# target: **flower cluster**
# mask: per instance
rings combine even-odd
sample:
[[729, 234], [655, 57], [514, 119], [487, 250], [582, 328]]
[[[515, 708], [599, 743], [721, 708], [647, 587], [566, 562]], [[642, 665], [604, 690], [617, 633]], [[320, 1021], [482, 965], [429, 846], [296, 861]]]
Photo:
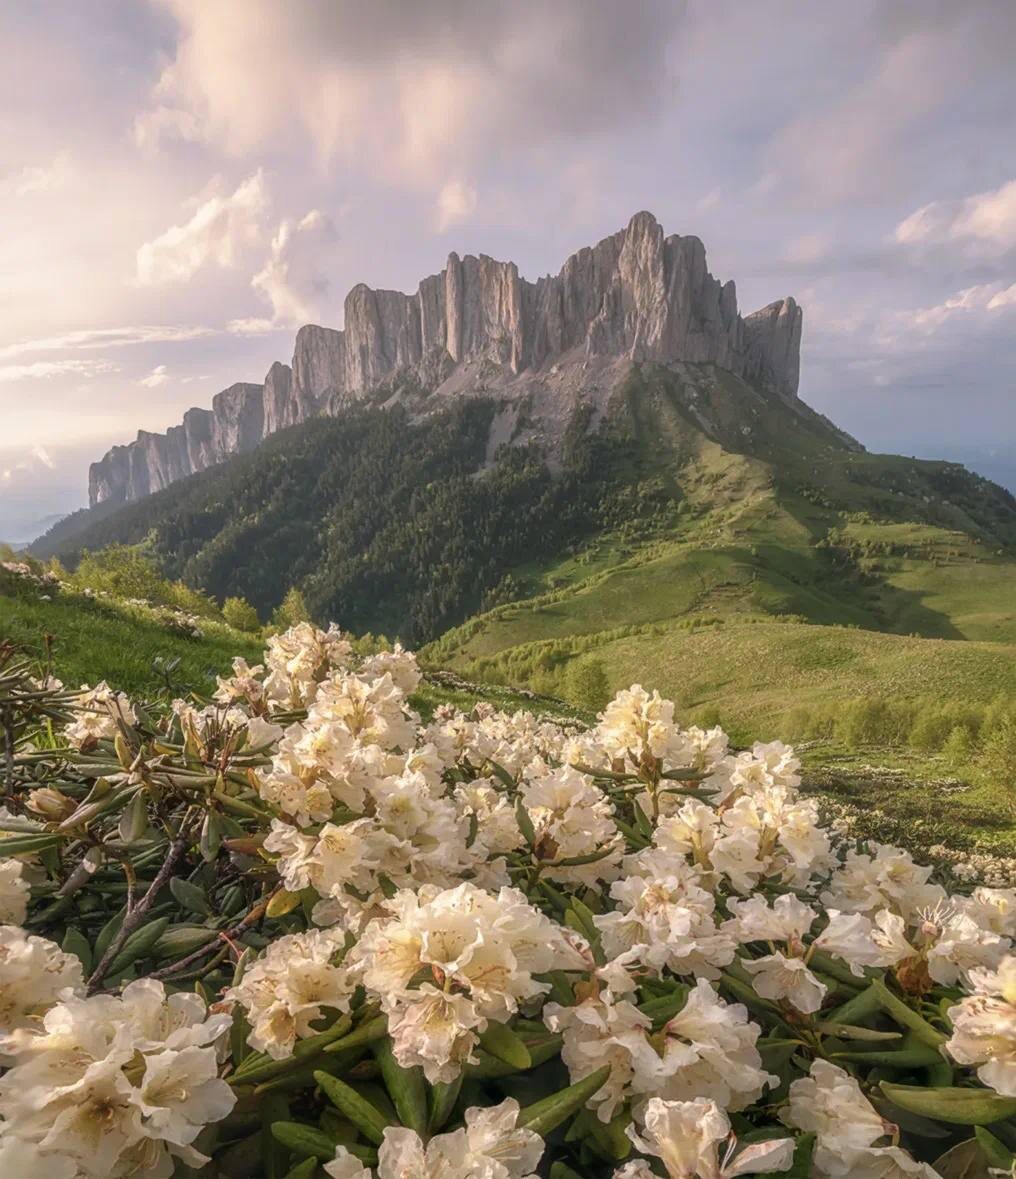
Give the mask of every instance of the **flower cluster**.
[[[231, 1022], [227, 1015], [208, 1015], [203, 1000], [194, 994], [167, 995], [161, 983], [145, 979], [129, 984], [120, 997], [101, 995], [84, 998], [67, 989], [38, 1023], [13, 1032], [2, 1044], [11, 1067], [0, 1080], [0, 1151], [15, 1141], [21, 1157], [90, 1179], [141, 1174], [162, 1179], [173, 1174], [175, 1157], [195, 1167], [209, 1160], [192, 1145], [205, 1125], [225, 1117], [237, 1100], [230, 1086], [219, 1078], [219, 1045]], [[45, 963], [39, 973], [53, 969]]]
[[781, 1171], [820, 1178], [935, 1176], [933, 1161], [950, 1146], [977, 1151], [1004, 1172], [1016, 1134], [1016, 889], [957, 884], [899, 847], [849, 840], [823, 824], [793, 750], [778, 741], [733, 751], [723, 731], [680, 727], [672, 703], [636, 684], [616, 696], [591, 727], [480, 704], [465, 712], [444, 704], [421, 718], [418, 663], [401, 647], [358, 659], [347, 635], [302, 624], [271, 638], [260, 665], [237, 659], [210, 701], [180, 700], [158, 713], [100, 683], [61, 706], [63, 744], [51, 754], [33, 744], [30, 714], [0, 821], [0, 1131], [0, 1173], [82, 1179], [166, 1176], [211, 1158], [229, 1174], [272, 1149], [275, 1174], [312, 1175], [316, 1159], [332, 1179], [556, 1179], [718, 1179]]

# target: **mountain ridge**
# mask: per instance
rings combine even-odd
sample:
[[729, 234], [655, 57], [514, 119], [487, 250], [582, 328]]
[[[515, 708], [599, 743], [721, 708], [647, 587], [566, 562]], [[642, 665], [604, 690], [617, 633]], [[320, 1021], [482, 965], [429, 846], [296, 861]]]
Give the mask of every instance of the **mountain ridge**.
[[568, 257], [559, 273], [532, 282], [520, 277], [515, 263], [452, 252], [443, 271], [423, 279], [414, 295], [356, 284], [347, 295], [343, 330], [308, 324], [298, 330], [291, 365], [274, 362], [261, 386], [240, 381], [217, 394], [210, 409], [194, 408], [164, 434], [141, 431], [134, 442], [114, 447], [89, 469], [89, 503], [131, 502], [233, 455], [247, 453], [274, 432], [320, 415], [330, 416], [356, 401], [398, 401], [406, 391], [451, 396], [497, 388], [520, 409], [525, 402], [525, 426], [517, 411], [510, 439], [559, 444], [566, 422], [599, 374], [608, 398], [625, 371], [613, 361], [712, 363], [789, 402], [797, 398], [803, 312], [793, 298], [784, 298], [744, 317], [738, 313], [735, 282], [721, 283], [708, 272], [704, 244], [695, 236], [666, 235], [652, 213], [640, 212], [620, 231]]

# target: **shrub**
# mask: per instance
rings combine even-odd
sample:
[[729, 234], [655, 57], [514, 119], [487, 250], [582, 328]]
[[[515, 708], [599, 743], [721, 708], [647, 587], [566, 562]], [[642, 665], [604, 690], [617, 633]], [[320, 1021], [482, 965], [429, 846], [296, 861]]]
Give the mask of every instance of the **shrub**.
[[270, 625], [270, 629], [277, 631], [284, 630], [298, 623], [310, 621], [310, 615], [302, 593], [294, 586], [286, 594], [282, 602], [273, 612]]
[[[800, 762], [780, 741], [728, 758], [721, 733], [704, 743], [675, 724], [673, 704], [636, 686], [617, 694], [590, 730], [563, 718], [499, 713], [485, 700], [467, 714], [444, 707], [424, 726], [407, 700], [420, 675], [407, 652], [357, 659], [344, 635], [303, 626], [270, 638], [260, 666], [220, 680], [216, 697], [231, 708], [133, 701], [105, 684], [75, 693], [48, 683], [9, 644], [0, 646], [0, 723], [5, 755], [0, 781], [0, 1173], [6, 1176], [236, 1175], [343, 1178], [650, 1177], [662, 1157], [672, 1175], [982, 1175], [1013, 1170], [1016, 1010], [1004, 895], [948, 893], [902, 851], [823, 829], [815, 802], [799, 792]], [[990, 740], [1003, 772], [1012, 771], [1016, 732], [1012, 717]], [[599, 689], [596, 659], [570, 666], [579, 687]]]
[[606, 704], [610, 693], [606, 672], [601, 661], [597, 659], [572, 660], [567, 664], [563, 677], [561, 692], [566, 700], [590, 711], [597, 712]]
[[222, 608], [222, 614], [226, 623], [235, 629], [245, 632], [257, 632], [260, 628], [260, 621], [256, 609], [242, 597], [235, 596], [226, 598]]

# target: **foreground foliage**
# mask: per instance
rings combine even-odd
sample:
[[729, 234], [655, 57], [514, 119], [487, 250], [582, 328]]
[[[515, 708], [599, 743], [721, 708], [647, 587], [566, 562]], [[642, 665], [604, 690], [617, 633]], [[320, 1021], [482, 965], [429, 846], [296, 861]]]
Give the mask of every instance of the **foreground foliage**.
[[950, 895], [932, 873], [896, 847], [847, 840], [820, 825], [816, 803], [799, 795], [798, 759], [779, 741], [734, 754], [720, 729], [679, 728], [671, 703], [634, 685], [607, 704], [594, 727], [479, 705], [467, 714], [445, 706], [425, 725], [407, 703], [421, 675], [402, 648], [358, 658], [344, 635], [302, 623], [270, 639], [261, 666], [238, 659], [211, 699], [155, 707], [105, 685], [68, 692], [7, 645], [0, 650], [0, 1175], [62, 1178], [193, 1175], [353, 1179], [523, 1179], [527, 1176], [710, 1179], [760, 1172], [798, 1176], [970, 1176], [1012, 1172], [1016, 1126], [1016, 890], [976, 885]]

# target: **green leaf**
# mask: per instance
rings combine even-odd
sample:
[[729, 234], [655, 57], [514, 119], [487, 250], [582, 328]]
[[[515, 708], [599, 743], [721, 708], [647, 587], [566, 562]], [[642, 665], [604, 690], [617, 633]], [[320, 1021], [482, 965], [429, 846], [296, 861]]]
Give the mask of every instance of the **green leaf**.
[[549, 1179], [584, 1179], [578, 1173], [561, 1161], [557, 1161], [552, 1164], [549, 1174]]
[[277, 1077], [306, 1066], [328, 1049], [338, 1039], [344, 1036], [350, 1025], [350, 1017], [346, 1015], [339, 1018], [329, 1029], [315, 1036], [298, 1041], [291, 1056], [277, 1061], [264, 1053], [250, 1053], [236, 1069], [229, 1081], [235, 1084], [255, 1084]]
[[462, 1086], [464, 1075], [460, 1074], [455, 1081], [447, 1083], [436, 1083], [431, 1087], [429, 1113], [429, 1133], [435, 1133], [443, 1127], [451, 1115], [457, 1102]]
[[275, 1139], [295, 1154], [325, 1161], [329, 1161], [334, 1158], [335, 1145], [325, 1133], [315, 1127], [300, 1123], [284, 1121], [278, 1121], [271, 1125], [271, 1132]]
[[890, 1032], [877, 1030], [838, 1022], [822, 1021], [816, 1025], [816, 1029], [823, 1034], [833, 1036], [843, 1040], [869, 1042], [897, 1041], [902, 1039], [902, 1033], [896, 1031]]
[[318, 1069], [314, 1074], [314, 1079], [326, 1095], [347, 1119], [352, 1122], [369, 1141], [376, 1145], [380, 1145], [383, 1139], [384, 1130], [390, 1123], [383, 1113], [353, 1089], [342, 1081]]
[[1005, 1144], [982, 1126], [977, 1126], [975, 1130], [975, 1139], [990, 1167], [998, 1168], [1006, 1172], [1010, 1172], [1016, 1162], [1016, 1157]]
[[136, 792], [122, 812], [119, 823], [119, 834], [124, 843], [129, 845], [141, 839], [148, 827], [147, 795], [142, 787]]
[[945, 1042], [949, 1038], [929, 1023], [902, 1000], [890, 992], [882, 981], [876, 979], [871, 985], [875, 992], [883, 1009], [899, 1024], [910, 1028], [922, 1042], [936, 1048]]
[[372, 1051], [380, 1067], [382, 1076], [402, 1125], [423, 1134], [427, 1131], [428, 1123], [427, 1092], [422, 1070], [418, 1068], [406, 1068], [400, 1065], [395, 1057], [390, 1037], [386, 1037], [372, 1045]]
[[816, 1140], [816, 1135], [812, 1133], [807, 1133], [796, 1137], [793, 1160], [789, 1169], [783, 1173], [786, 1179], [808, 1179], [812, 1170], [812, 1162]]
[[641, 804], [636, 801], [633, 808], [633, 814], [635, 827], [639, 834], [647, 839], [651, 839], [653, 835], [653, 825], [651, 820], [644, 810]]
[[294, 1167], [286, 1174], [285, 1179], [314, 1179], [315, 1173], [317, 1169], [318, 1160], [316, 1156], [312, 1156], [305, 1159]]
[[896, 1051], [852, 1051], [831, 1053], [829, 1059], [835, 1061], [842, 1060], [880, 1066], [900, 1070], [919, 1068], [938, 1063], [941, 1059], [935, 1051], [928, 1046], [919, 1044], [913, 1047], [900, 1049]]
[[928, 1088], [893, 1084], [883, 1081], [879, 1087], [888, 1099], [905, 1110], [937, 1120], [959, 1125], [988, 1125], [1016, 1114], [1016, 1098], [1002, 1096], [983, 1088]]
[[126, 904], [106, 922], [97, 936], [94, 947], [94, 957], [97, 962], [101, 961], [121, 926], [126, 914]]
[[186, 955], [218, 937], [217, 931], [203, 926], [191, 925], [178, 925], [170, 928], [159, 938], [153, 949], [153, 956], [160, 958], [174, 958]]
[[212, 909], [204, 889], [182, 877], [175, 876], [170, 879], [170, 890], [175, 900], [184, 908], [191, 912], [205, 916], [211, 915]]
[[365, 1045], [382, 1038], [387, 1035], [388, 1029], [386, 1016], [381, 1015], [367, 1021], [351, 1031], [341, 1039], [330, 1044], [323, 1050], [329, 1053], [334, 1053]]
[[516, 804], [515, 812], [517, 823], [522, 834], [530, 848], [534, 847], [536, 840], [535, 830], [529, 814], [521, 798], [519, 798]]
[[653, 1021], [654, 1025], [661, 1025], [667, 1022], [682, 1010], [686, 1004], [689, 991], [687, 986], [682, 985], [671, 995], [648, 1000], [639, 1006], [639, 1010]]
[[136, 961], [147, 956], [168, 928], [170, 920], [167, 916], [150, 921], [130, 935], [110, 965], [107, 976], [111, 978], [115, 977]]
[[217, 811], [210, 810], [206, 815], [202, 825], [199, 841], [199, 850], [203, 860], [208, 863], [214, 861], [221, 847], [222, 835], [222, 829]]
[[633, 1145], [625, 1130], [632, 1120], [630, 1109], [624, 1109], [608, 1123], [604, 1124], [594, 1115], [590, 1122], [592, 1133], [601, 1149], [615, 1162], [621, 1162], [630, 1155]]
[[872, 983], [867, 988], [827, 1014], [824, 1018], [827, 1022], [835, 1024], [855, 1025], [883, 1009], [879, 990]]
[[93, 965], [92, 949], [86, 937], [76, 927], [68, 927], [60, 947], [65, 953], [72, 954], [78, 957], [82, 964], [83, 971], [86, 976], [91, 973]]
[[262, 1144], [265, 1179], [282, 1179], [287, 1169], [289, 1150], [272, 1133], [273, 1124], [278, 1123], [285, 1124], [290, 1116], [289, 1101], [282, 1096], [273, 1096], [261, 1102], [262, 1134]]
[[506, 1025], [491, 1021], [484, 1032], [479, 1035], [480, 1046], [490, 1054], [519, 1070], [529, 1069], [532, 1065], [532, 1059], [527, 1046], [518, 1034]]
[[0, 840], [0, 858], [30, 853], [36, 853], [55, 846], [61, 842], [61, 836], [53, 834], [30, 835], [26, 834], [13, 836]]
[[610, 1076], [610, 1066], [604, 1066], [578, 1082], [522, 1109], [519, 1114], [517, 1123], [519, 1127], [525, 1127], [544, 1137], [584, 1106], [588, 1100], [598, 1092]]

